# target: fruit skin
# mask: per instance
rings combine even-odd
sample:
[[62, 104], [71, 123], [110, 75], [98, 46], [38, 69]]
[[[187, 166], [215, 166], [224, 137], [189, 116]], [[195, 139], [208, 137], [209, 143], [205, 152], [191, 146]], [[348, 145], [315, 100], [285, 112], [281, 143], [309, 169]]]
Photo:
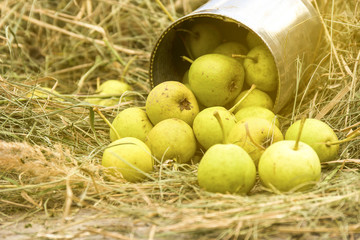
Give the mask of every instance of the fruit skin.
[[[117, 95], [122, 94], [127, 91], [132, 91], [133, 89], [130, 85], [124, 82], [117, 80], [105, 80], [99, 87], [96, 91], [95, 94], [102, 95]], [[113, 106], [119, 103], [120, 99], [121, 98], [122, 101], [129, 101], [133, 99], [134, 98], [130, 96], [126, 96], [122, 97], [118, 96], [114, 97], [104, 98], [88, 98], [84, 100], [90, 103], [103, 106]]]
[[246, 128], [247, 124], [249, 131], [251, 137], [257, 144], [262, 146], [266, 149], [271, 143], [277, 142], [283, 140], [283, 135], [279, 129], [273, 124], [272, 124], [267, 120], [261, 118], [257, 118], [248, 118], [238, 122], [231, 130], [227, 138], [227, 143], [235, 144], [243, 148], [250, 156], [253, 160], [256, 166], [257, 166], [260, 158], [264, 151], [264, 150], [255, 145], [250, 139], [247, 133]]
[[237, 193], [246, 194], [253, 188], [256, 178], [256, 168], [252, 160], [245, 150], [238, 146], [233, 144], [216, 144], [209, 148], [205, 153], [199, 164], [197, 177], [200, 187], [210, 192], [229, 193]]
[[[333, 160], [338, 156], [339, 149], [339, 145], [327, 145], [326, 142], [338, 141], [338, 137], [329, 125], [324, 122], [320, 120], [311, 118], [307, 118], [305, 121], [300, 138], [300, 142], [301, 141], [311, 146], [315, 151], [318, 155], [321, 162], [325, 162]], [[285, 133], [285, 140], [296, 140], [299, 130], [301, 120], [298, 120], [289, 127]]]
[[[151, 130], [153, 126], [148, 117], [145, 111], [140, 108], [134, 107], [129, 108], [125, 109], [118, 114], [114, 119], [112, 123], [113, 126], [116, 130], [121, 138], [124, 137], [133, 137], [137, 138], [142, 141], [145, 141], [147, 134]], [[113, 141], [117, 140], [117, 137], [114, 131], [110, 127], [110, 140]]]
[[268, 120], [270, 123], [274, 123], [279, 129], [280, 125], [279, 120], [273, 112], [266, 108], [258, 106], [252, 106], [248, 107], [242, 108], [234, 114], [237, 121], [241, 121], [244, 120], [248, 118], [255, 117], [262, 118]]
[[270, 92], [276, 90], [278, 83], [278, 77], [277, 68], [273, 57], [271, 53], [268, 48], [264, 45], [260, 45], [251, 49], [247, 55], [249, 57], [257, 59], [255, 61], [249, 58], [245, 58], [244, 63], [245, 75], [245, 79], [246, 83], [250, 86], [254, 84], [261, 90], [266, 92]]
[[190, 55], [195, 59], [203, 55], [210, 53], [221, 43], [222, 39], [221, 33], [217, 27], [212, 24], [204, 22], [198, 22], [189, 29], [191, 33], [186, 33], [185, 38], [185, 43], [188, 47], [190, 51]]
[[249, 48], [250, 49], [251, 49], [257, 46], [261, 45], [265, 45], [261, 38], [253, 32], [251, 31], [249, 31], [246, 37], [246, 41]]
[[100, 84], [100, 85], [96, 92], [99, 93], [116, 94], [120, 94], [126, 91], [131, 91], [132, 89], [132, 87], [128, 84], [119, 80], [107, 80]]
[[[63, 99], [55, 96], [46, 92], [45, 91], [47, 91], [58, 95], [62, 95], [60, 93], [55, 90], [52, 89], [47, 87], [41, 87], [42, 90], [38, 89], [34, 89], [36, 90], [30, 92], [26, 94], [26, 97], [30, 98], [34, 98], [47, 99], [47, 98], [51, 99], [55, 99], [59, 101], [63, 101]], [[44, 91], [42, 91], [43, 89]]]
[[191, 90], [189, 82], [188, 73], [189, 75], [189, 70], [187, 70], [184, 74], [182, 79], [182, 83], [188, 88]]
[[136, 169], [137, 168], [146, 173], [152, 172], [153, 168], [153, 161], [150, 150], [145, 143], [140, 140], [136, 138], [130, 137], [126, 137], [117, 140], [111, 143], [104, 151], [102, 159], [102, 166], [109, 169], [108, 170], [110, 174], [115, 174], [117, 171], [120, 172], [125, 179], [130, 182], [137, 182], [142, 180], [146, 178], [146, 177], [143, 173]]
[[206, 54], [196, 59], [191, 65], [189, 71], [189, 79], [190, 87], [201, 104], [207, 107], [218, 106], [223, 106], [235, 99], [237, 95], [241, 92], [244, 81], [244, 70], [242, 64], [233, 58], [220, 54]]
[[146, 112], [151, 122], [155, 125], [161, 121], [170, 118], [178, 118], [186, 122], [191, 126], [195, 117], [199, 111], [199, 107], [196, 98], [190, 89], [189, 89], [183, 84], [179, 82], [175, 81], [167, 81], [161, 83], [153, 88], [150, 92], [147, 98], [146, 103]]
[[268, 147], [262, 155], [259, 162], [258, 169], [259, 175], [262, 182], [265, 186], [270, 188], [274, 187], [281, 192], [287, 192], [299, 186], [299, 190], [303, 190], [307, 189], [316, 182], [319, 181], [321, 174], [321, 166], [320, 161], [315, 151], [308, 145], [300, 141], [298, 150], [294, 150], [295, 141], [291, 140], [283, 140], [275, 143]]
[[[216, 53], [225, 55], [230, 57], [234, 54], [246, 55], [248, 52], [248, 51], [247, 47], [242, 44], [238, 42], [230, 41], [232, 42], [226, 42], [221, 44], [214, 49], [213, 53]], [[237, 60], [242, 63], [243, 63], [244, 58], [234, 58]]]
[[[266, 108], [270, 110], [272, 110], [274, 105], [272, 98], [265, 92], [255, 88], [249, 94], [236, 108], [234, 111], [235, 113], [241, 109], [242, 108], [253, 106], [258, 106]], [[250, 90], [244, 90], [238, 95], [232, 103], [231, 106], [233, 106]]]
[[[195, 118], [193, 124], [193, 130], [196, 137], [201, 146], [207, 149], [213, 145], [223, 143], [224, 138], [223, 131], [226, 137], [232, 128], [236, 123], [236, 119], [234, 115], [223, 107], [209, 107], [211, 108], [206, 108], [199, 113]], [[218, 121], [214, 115], [213, 115], [216, 110], [219, 114], [224, 128], [224, 131], [222, 129]]]
[[197, 144], [192, 128], [188, 124], [182, 120], [174, 118], [169, 118], [171, 119], [166, 119], [156, 124], [148, 134], [145, 142], [149, 147], [154, 157], [160, 161], [162, 160], [173, 159], [180, 163], [187, 163], [196, 152]]

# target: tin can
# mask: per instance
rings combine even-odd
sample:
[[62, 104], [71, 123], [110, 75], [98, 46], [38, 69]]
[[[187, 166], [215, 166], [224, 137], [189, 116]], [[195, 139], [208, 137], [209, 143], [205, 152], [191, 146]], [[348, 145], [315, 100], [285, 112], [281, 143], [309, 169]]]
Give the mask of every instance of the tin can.
[[310, 65], [314, 63], [315, 53], [320, 41], [322, 30], [322, 26], [319, 14], [308, 0], [211, 0], [193, 12], [185, 16], [178, 19], [165, 29], [159, 38], [152, 52], [150, 60], [150, 80], [152, 87], [164, 81], [181, 81], [184, 73], [189, 65], [179, 57], [186, 54], [186, 50], [182, 41], [179, 37], [177, 29], [182, 29], [195, 22], [201, 19], [205, 19], [209, 22], [220, 26], [225, 36], [232, 40], [238, 40], [241, 42], [249, 30], [261, 38], [272, 54], [274, 58], [278, 73], [278, 85], [276, 93], [274, 93], [274, 107], [273, 111], [277, 113], [294, 97], [296, 87], [299, 86], [300, 77], [303, 72], [299, 72], [299, 69], [306, 70]]

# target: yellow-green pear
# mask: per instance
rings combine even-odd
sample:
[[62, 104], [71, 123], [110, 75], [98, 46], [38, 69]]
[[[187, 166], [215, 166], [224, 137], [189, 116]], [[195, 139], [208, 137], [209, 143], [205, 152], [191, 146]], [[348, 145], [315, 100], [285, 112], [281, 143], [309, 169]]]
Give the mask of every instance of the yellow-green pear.
[[312, 186], [319, 181], [321, 174], [321, 166], [320, 161], [315, 151], [308, 145], [302, 142], [298, 142], [298, 146], [296, 147], [296, 141], [292, 140], [283, 140], [285, 141], [280, 141], [273, 144], [266, 149], [260, 158], [258, 166], [258, 170], [261, 181], [265, 186], [276, 191], [285, 192], [292, 190], [305, 190]]
[[257, 46], [261, 45], [265, 45], [261, 38], [258, 35], [251, 31], [250, 30], [246, 36], [246, 41], [249, 48], [250, 49], [251, 49]]
[[249, 118], [253, 117], [262, 118], [267, 120], [271, 123], [275, 124], [279, 129], [280, 125], [280, 124], [278, 119], [274, 113], [268, 109], [263, 107], [257, 106], [248, 106], [250, 107], [245, 107], [240, 109], [240, 110], [235, 113], [235, 117], [237, 121], [240, 121]]
[[191, 90], [189, 82], [189, 77], [188, 76], [189, 74], [189, 70], [187, 70], [184, 74], [182, 79], [182, 83]]
[[[339, 148], [339, 144], [331, 144], [329, 143], [338, 141], [338, 138], [333, 129], [326, 123], [320, 120], [312, 118], [307, 118], [305, 121], [300, 138], [300, 142], [301, 141], [311, 146], [315, 151], [318, 155], [321, 162], [324, 162], [334, 160], [338, 156]], [[301, 120], [298, 120], [291, 125], [287, 130], [285, 134], [285, 140], [296, 140], [299, 131]]]
[[[246, 46], [239, 42], [232, 41], [230, 42], [226, 42], [221, 44], [217, 47], [214, 49], [213, 53], [223, 54], [230, 57], [234, 54], [246, 55], [248, 52], [248, 50]], [[237, 58], [235, 59], [239, 61], [240, 61], [242, 64], [244, 59], [242, 58]]]
[[125, 82], [123, 82], [119, 80], [106, 80], [99, 86], [95, 93], [95, 94], [102, 95], [105, 97], [103, 98], [88, 98], [84, 100], [86, 101], [93, 104], [105, 106], [112, 106], [117, 104], [121, 101], [128, 101], [134, 99], [132, 98], [134, 97], [125, 95], [122, 97], [121, 95], [128, 91], [132, 91], [133, 89], [130, 85]]
[[[236, 123], [236, 119], [234, 115], [223, 107], [216, 106], [218, 107], [212, 107], [206, 108], [200, 112], [195, 118], [193, 124], [193, 130], [197, 140], [201, 146], [205, 149], [207, 149], [216, 144], [223, 143], [223, 133], [226, 137], [232, 128]], [[221, 119], [223, 126], [223, 130], [218, 122], [214, 114], [217, 110]]]
[[159, 84], [152, 89], [149, 94], [146, 101], [146, 112], [151, 122], [155, 125], [161, 121], [170, 118], [177, 118], [183, 120], [191, 126], [195, 117], [199, 113], [199, 108], [197, 100], [192, 91], [183, 84], [179, 82], [175, 81], [166, 81]]
[[[26, 95], [27, 98], [31, 98], [48, 99], [55, 99], [61, 101], [63, 101], [63, 99], [55, 96], [56, 95], [62, 95], [60, 93], [55, 90], [51, 88], [46, 87], [42, 87], [39, 89], [35, 89], [28, 93]], [[56, 94], [54, 95], [52, 94]]]
[[187, 123], [182, 120], [176, 118], [164, 119], [166, 120], [161, 121], [154, 126], [148, 134], [145, 142], [149, 147], [154, 157], [160, 161], [162, 160], [172, 159], [179, 163], [184, 163], [189, 162], [195, 153], [197, 148], [197, 143], [192, 129]]
[[200, 187], [210, 192], [227, 193], [234, 193], [247, 194], [254, 186], [256, 178], [256, 168], [249, 154], [242, 148], [234, 144], [215, 144], [206, 151], [199, 164], [197, 178]]
[[244, 60], [245, 78], [246, 83], [249, 85], [255, 84], [257, 88], [263, 91], [267, 92], [271, 92], [277, 90], [278, 80], [278, 73], [276, 64], [272, 55], [269, 49], [264, 45], [260, 45], [253, 48], [248, 52], [247, 56]]
[[[257, 106], [267, 108], [267, 109], [272, 110], [274, 105], [272, 98], [265, 92], [255, 88], [248, 94], [236, 108], [234, 111], [235, 113], [241, 109], [242, 108], [253, 106]], [[238, 102], [246, 95], [249, 90], [244, 90], [238, 95], [232, 103], [231, 106], [233, 106]]]
[[217, 27], [213, 24], [205, 22], [200, 22], [198, 21], [191, 26], [185, 34], [185, 43], [187, 46], [193, 59], [195, 59], [205, 54], [211, 53], [222, 41], [222, 37], [221, 33]]
[[[112, 123], [113, 127], [117, 132], [120, 138], [127, 137], [133, 137], [137, 138], [142, 141], [145, 141], [147, 134], [151, 130], [153, 126], [148, 117], [145, 111], [140, 108], [136, 107], [131, 107], [121, 111], [114, 119]], [[117, 140], [117, 135], [111, 127], [110, 129], [110, 140], [113, 141]]]
[[283, 140], [283, 135], [277, 126], [262, 118], [255, 118], [247, 118], [241, 121], [237, 122], [235, 126], [231, 130], [227, 138], [227, 142], [230, 143], [235, 144], [241, 147], [250, 155], [254, 162], [257, 167], [258, 162], [265, 149], [275, 142]]
[[234, 100], [238, 96], [242, 89], [244, 81], [244, 70], [241, 63], [233, 58], [220, 54], [206, 54], [196, 59], [191, 65], [189, 71], [189, 79], [190, 87], [201, 104], [207, 107], [216, 106], [222, 106]]
[[137, 182], [142, 180], [146, 178], [146, 174], [151, 172], [153, 169], [153, 159], [150, 150], [145, 143], [140, 140], [136, 138], [130, 137], [126, 137], [117, 140], [108, 145], [108, 146], [104, 151], [102, 159], [102, 165], [112, 174], [117, 175], [119, 172], [128, 182]]

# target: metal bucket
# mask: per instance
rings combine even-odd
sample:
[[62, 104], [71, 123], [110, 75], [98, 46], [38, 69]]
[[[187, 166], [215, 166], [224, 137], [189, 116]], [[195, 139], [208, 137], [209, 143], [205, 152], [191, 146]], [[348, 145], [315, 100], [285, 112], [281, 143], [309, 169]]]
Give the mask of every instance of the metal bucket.
[[158, 40], [153, 50], [150, 61], [150, 81], [153, 87], [162, 82], [167, 81], [181, 81], [184, 73], [190, 66], [179, 57], [186, 54], [186, 50], [183, 43], [178, 35], [177, 29], [181, 28], [185, 28], [197, 20], [204, 19], [215, 24], [219, 25], [225, 35], [232, 40], [239, 40], [244, 39], [248, 31], [252, 31], [258, 35], [268, 47], [274, 58], [277, 67], [279, 80], [277, 91], [273, 94], [274, 101], [274, 112], [278, 112], [293, 98], [297, 82], [298, 68], [300, 62], [303, 70], [312, 64], [314, 60], [314, 55], [318, 46], [322, 30], [320, 18], [317, 12], [308, 0], [210, 0], [210, 1], [191, 13], [173, 22], [162, 34]]

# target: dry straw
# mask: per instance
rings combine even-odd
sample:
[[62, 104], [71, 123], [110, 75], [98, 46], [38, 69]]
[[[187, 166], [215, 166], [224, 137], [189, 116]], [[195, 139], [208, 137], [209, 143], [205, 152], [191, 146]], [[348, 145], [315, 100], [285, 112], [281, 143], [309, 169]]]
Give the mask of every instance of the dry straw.
[[[102, 239], [215, 239], [358, 239], [360, 235], [360, 173], [360, 142], [358, 137], [342, 144], [339, 158], [323, 165], [322, 180], [313, 189], [306, 192], [276, 195], [257, 184], [249, 196], [207, 193], [198, 187], [196, 179], [196, 165], [178, 165], [167, 162], [157, 167], [152, 176], [155, 180], [132, 184], [118, 178], [104, 175], [100, 164], [103, 149], [109, 142], [109, 128], [98, 115], [93, 112], [91, 105], [83, 101], [86, 96], [93, 95], [98, 83], [107, 79], [121, 79], [134, 87], [135, 100], [121, 102], [113, 107], [99, 107], [99, 111], [111, 121], [120, 110], [130, 106], [144, 106], [144, 100], [150, 89], [148, 79], [149, 56], [158, 36], [170, 23], [169, 16], [175, 19], [190, 11], [200, 1], [163, 1], [161, 8], [156, 1], [114, 0], [92, 1], [24, 1], [9, 0], [0, 2], [0, 219], [0, 236], [57, 239], [90, 239]], [[329, 124], [342, 140], [360, 129], [360, 1], [324, 0], [313, 3], [321, 14], [324, 28], [324, 39], [312, 71], [298, 74], [306, 79], [307, 84], [299, 90], [295, 103], [286, 107], [281, 114], [284, 131], [291, 122], [304, 116], [319, 118]], [[48, 87], [53, 90], [44, 90], [46, 97], [38, 98], [31, 95], [42, 87]]]

